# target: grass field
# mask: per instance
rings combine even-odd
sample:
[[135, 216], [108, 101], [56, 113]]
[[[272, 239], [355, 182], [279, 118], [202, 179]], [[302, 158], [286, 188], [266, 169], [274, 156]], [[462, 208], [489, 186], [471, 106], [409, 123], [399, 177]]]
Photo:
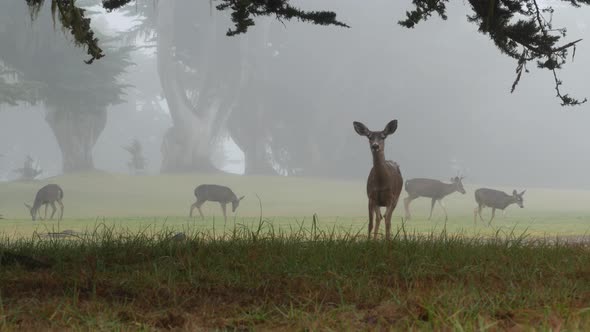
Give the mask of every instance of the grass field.
[[[246, 196], [237, 211], [228, 221], [229, 227], [235, 223], [254, 224], [262, 216], [277, 227], [289, 228], [302, 223], [309, 223], [313, 214], [317, 214], [321, 227], [352, 231], [367, 227], [367, 203], [364, 181], [334, 181], [314, 178], [248, 177], [225, 175], [184, 175], [134, 176], [100, 173], [89, 173], [49, 179], [45, 181], [0, 183], [0, 213], [7, 219], [0, 221], [0, 234], [28, 236], [36, 229], [58, 229], [57, 221], [31, 221], [23, 202], [32, 202], [36, 190], [46, 183], [59, 183], [64, 189], [65, 216], [58, 228], [77, 230], [93, 229], [97, 222], [119, 225], [123, 229], [166, 228], [227, 229], [228, 225], [224, 224], [219, 205], [215, 203], [207, 203], [202, 207], [207, 218], [204, 222], [200, 218], [188, 219], [189, 206], [194, 202], [193, 190], [196, 185], [203, 183], [216, 183], [228, 185], [238, 194]], [[446, 226], [448, 231], [475, 234], [492, 234], [498, 231], [526, 231], [533, 235], [578, 235], [590, 232], [590, 191], [575, 191], [528, 188], [525, 198], [525, 209], [520, 209], [514, 205], [508, 208], [505, 217], [498, 213], [492, 228], [480, 222], [475, 227], [473, 221], [473, 190], [477, 187], [466, 185], [467, 195], [455, 193], [445, 199], [449, 216]], [[432, 222], [427, 220], [430, 203], [428, 199], [417, 199], [412, 204], [413, 219], [405, 225], [408, 231], [423, 233], [439, 230], [444, 226], [444, 216], [440, 207], [436, 206]], [[404, 210], [400, 203], [394, 214], [393, 224], [399, 226]], [[483, 212], [489, 217], [490, 209]]]
[[[467, 187], [467, 195], [454, 194], [446, 199], [449, 219], [446, 224], [439, 206], [432, 221], [426, 220], [430, 202], [418, 199], [413, 205], [414, 219], [401, 225], [401, 205], [394, 216], [395, 237], [390, 241], [366, 241], [366, 201], [363, 182], [337, 182], [323, 179], [187, 175], [143, 177], [94, 173], [55, 178], [40, 182], [0, 183], [0, 213], [6, 217], [0, 223], [0, 330], [183, 330], [319, 330], [323, 331], [390, 330], [590, 330], [590, 251], [587, 243], [567, 243], [554, 240], [556, 236], [585, 235], [590, 226], [589, 192], [548, 190], [528, 188], [523, 209], [509, 208], [505, 217], [498, 215], [492, 227], [473, 223], [473, 187]], [[194, 186], [201, 183], [229, 184], [238, 194], [247, 196], [235, 215], [224, 224], [218, 205], [205, 204], [206, 220], [187, 218]], [[65, 220], [31, 222], [22, 203], [31, 201], [37, 189], [46, 183], [59, 183], [64, 188]], [[35, 236], [59, 230], [81, 231], [76, 237], [58, 238]], [[173, 235], [182, 230], [187, 238], [173, 239]]]

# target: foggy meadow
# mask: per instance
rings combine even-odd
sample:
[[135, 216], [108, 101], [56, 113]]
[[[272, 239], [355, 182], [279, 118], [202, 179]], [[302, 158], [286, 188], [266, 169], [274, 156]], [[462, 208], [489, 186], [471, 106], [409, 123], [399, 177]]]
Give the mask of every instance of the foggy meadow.
[[[590, 130], [588, 38], [590, 15], [587, 1], [497, 0], [439, 1], [243, 1], [239, 0], [115, 1], [13, 1], [0, 4], [0, 328], [10, 330], [32, 329], [329, 330], [425, 330], [586, 329], [590, 324], [590, 258], [587, 233], [590, 229]], [[18, 299], [38, 297], [41, 304], [36, 306]]]

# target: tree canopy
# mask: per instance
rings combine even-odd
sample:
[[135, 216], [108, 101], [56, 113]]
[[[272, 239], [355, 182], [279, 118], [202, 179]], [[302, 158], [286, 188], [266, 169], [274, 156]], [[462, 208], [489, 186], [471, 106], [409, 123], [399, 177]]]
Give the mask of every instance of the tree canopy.
[[[570, 49], [572, 49], [572, 62], [575, 55], [576, 45], [581, 39], [560, 44], [562, 38], [566, 37], [567, 29], [563, 27], [553, 27], [552, 17], [556, 9], [550, 6], [543, 8], [539, 6], [538, 0], [468, 0], [473, 11], [472, 15], [468, 16], [468, 20], [478, 25], [479, 32], [488, 36], [502, 53], [517, 60], [516, 77], [511, 88], [512, 93], [521, 79], [523, 72], [528, 72], [527, 64], [534, 61], [538, 68], [550, 70], [554, 78], [557, 97], [561, 99], [562, 105], [578, 105], [586, 102], [587, 98], [579, 100], [561, 91], [562, 81], [557, 77], [557, 72], [566, 62]], [[414, 0], [415, 9], [406, 13], [406, 19], [399, 21], [399, 24], [408, 28], [412, 28], [418, 23], [427, 19], [436, 13], [443, 19], [447, 19], [446, 12], [446, 5], [450, 0], [436, 0], [432, 1], [420, 0]], [[579, 8], [581, 4], [590, 5], [590, 0], [559, 0]]]
[[[541, 7], [537, 0], [467, 0], [473, 12], [468, 16], [468, 20], [478, 25], [479, 32], [488, 36], [502, 53], [516, 60], [516, 76], [510, 91], [514, 91], [524, 73], [528, 72], [528, 64], [535, 61], [537, 68], [549, 70], [554, 78], [556, 94], [561, 101], [561, 105], [577, 105], [587, 102], [586, 98], [579, 100], [562, 91], [562, 83], [556, 72], [564, 66], [571, 49], [572, 61], [575, 55], [576, 46], [581, 40], [563, 42], [567, 32], [566, 28], [554, 27], [552, 23], [552, 16], [558, 10], [550, 6]], [[346, 23], [339, 21], [334, 11], [307, 11], [291, 5], [288, 0], [210, 0], [210, 7], [220, 11], [229, 11], [234, 27], [227, 30], [226, 35], [231, 36], [246, 33], [255, 23], [254, 18], [260, 16], [271, 16], [280, 21], [295, 19], [313, 24], [349, 27]], [[84, 61], [89, 64], [105, 55], [90, 27], [90, 19], [85, 16], [85, 10], [77, 6], [75, 0], [52, 0], [51, 10], [63, 27], [73, 35], [76, 44], [85, 46], [90, 58]], [[412, 0], [413, 9], [406, 12], [406, 18], [398, 22], [402, 27], [411, 28], [435, 15], [447, 20], [446, 7], [450, 0]], [[102, 0], [102, 7], [109, 11], [118, 9], [136, 0]], [[29, 6], [33, 19], [45, 0], [25, 0]], [[574, 7], [590, 4], [590, 0], [557, 0]]]

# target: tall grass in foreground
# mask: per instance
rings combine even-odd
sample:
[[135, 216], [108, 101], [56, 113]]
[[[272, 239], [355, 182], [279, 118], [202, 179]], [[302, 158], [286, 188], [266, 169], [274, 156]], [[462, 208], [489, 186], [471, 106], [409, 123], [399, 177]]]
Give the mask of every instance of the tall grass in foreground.
[[320, 329], [349, 330], [387, 328], [494, 330], [516, 327], [544, 329], [566, 329], [582, 330], [590, 328], [590, 253], [587, 247], [555, 241], [528, 239], [526, 235], [510, 233], [487, 238], [446, 234], [445, 230], [427, 235], [409, 234], [402, 228], [391, 241], [369, 241], [355, 232], [325, 231], [313, 225], [289, 230], [274, 229], [272, 225], [261, 221], [255, 228], [238, 225], [226, 232], [201, 231], [185, 232], [186, 239], [164, 229], [131, 233], [100, 225], [92, 232], [70, 240], [33, 238], [12, 240], [5, 238], [0, 247], [17, 254], [30, 256], [51, 264], [49, 269], [28, 270], [22, 266], [0, 264], [0, 329], [80, 328], [84, 329], [125, 330], [160, 328], [206, 329]]

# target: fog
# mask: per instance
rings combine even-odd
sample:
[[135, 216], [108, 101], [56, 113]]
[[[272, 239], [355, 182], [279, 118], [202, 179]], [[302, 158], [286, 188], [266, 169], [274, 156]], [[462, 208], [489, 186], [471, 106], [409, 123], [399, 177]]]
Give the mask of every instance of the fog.
[[[0, 179], [13, 180], [19, 175], [12, 170], [21, 167], [27, 154], [44, 170], [40, 178], [92, 169], [128, 173], [129, 152], [122, 148], [138, 138], [146, 161], [144, 173], [213, 172], [364, 179], [372, 163], [367, 139], [356, 135], [351, 121], [361, 121], [373, 130], [381, 130], [392, 118], [399, 121], [397, 132], [386, 139], [386, 157], [399, 163], [404, 178], [425, 177], [444, 180], [459, 173], [466, 176], [466, 182], [500, 186], [590, 189], [590, 152], [590, 104], [563, 108], [556, 97], [552, 73], [530, 66], [512, 95], [509, 90], [515, 77], [516, 61], [500, 53], [489, 37], [478, 32], [475, 24], [468, 22], [469, 5], [459, 1], [450, 3], [446, 22], [435, 16], [409, 30], [396, 23], [410, 7], [411, 1], [304, 0], [293, 3], [305, 9], [333, 9], [351, 28], [316, 26], [296, 21], [282, 22], [266, 17], [255, 17], [256, 25], [243, 35], [225, 37], [225, 31], [233, 25], [227, 12], [211, 11], [208, 1], [183, 0], [164, 8], [160, 3], [156, 20], [150, 0], [139, 9], [130, 6], [123, 14], [94, 12], [92, 25], [104, 46], [106, 57], [85, 65], [86, 53], [73, 44], [68, 33], [53, 27], [50, 10], [42, 10], [36, 20], [31, 21], [24, 1], [4, 1], [0, 6], [0, 66], [19, 72], [10, 79], [42, 83], [34, 102], [0, 105]], [[590, 97], [590, 43], [587, 39], [577, 45], [575, 62], [570, 60], [559, 73], [565, 91], [579, 97]], [[567, 26], [567, 41], [588, 37], [589, 8], [559, 7], [553, 17], [554, 26]], [[99, 1], [85, 1], [90, 8]]]

